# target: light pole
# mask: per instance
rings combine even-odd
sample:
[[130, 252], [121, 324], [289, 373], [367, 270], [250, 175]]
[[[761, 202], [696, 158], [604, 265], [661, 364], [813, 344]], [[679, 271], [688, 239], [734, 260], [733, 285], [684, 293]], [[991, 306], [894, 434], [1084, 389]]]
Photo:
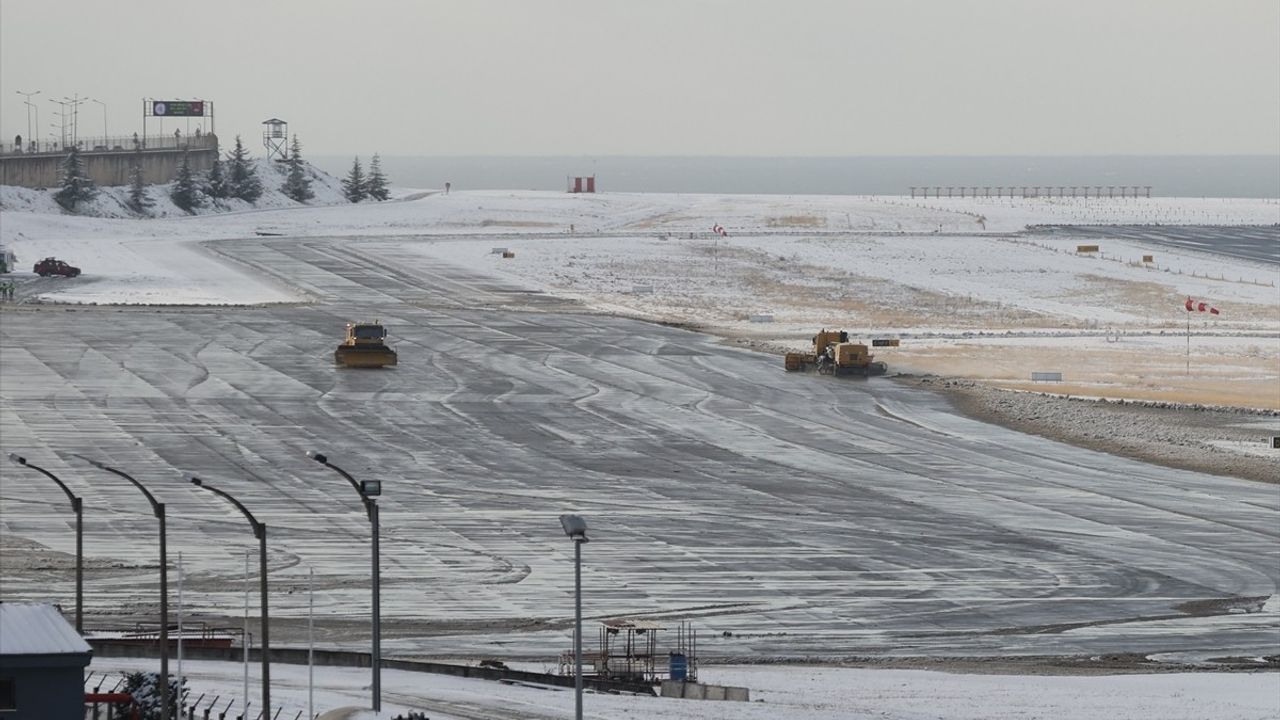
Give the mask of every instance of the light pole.
[[572, 514], [561, 514], [560, 521], [565, 534], [574, 542], [575, 552], [575, 623], [574, 646], [575, 668], [575, 720], [583, 720], [582, 632], [581, 575], [581, 546], [589, 541], [586, 535], [587, 527], [586, 521], [582, 517]]
[[67, 142], [67, 114], [66, 109], [67, 103], [63, 101], [57, 100], [52, 98], [48, 98], [49, 101], [60, 106], [62, 112], [56, 113], [60, 119], [60, 125], [58, 126], [60, 130], [60, 142], [61, 146], [59, 150], [65, 149]]
[[[27, 134], [28, 142], [36, 141], [32, 134], [32, 108], [35, 108], [35, 120], [34, 127], [38, 130], [39, 126], [38, 117], [38, 106], [31, 102], [31, 98], [36, 95], [40, 94], [41, 90], [31, 92], [15, 91], [19, 94], [24, 96], [24, 103], [27, 107], [27, 120], [28, 130]], [[19, 152], [23, 148], [17, 148]]]
[[22, 456], [10, 452], [8, 457], [13, 462], [19, 465], [28, 467], [43, 474], [55, 482], [66, 495], [76, 516], [76, 575], [75, 582], [76, 606], [75, 625], [77, 633], [83, 634], [83, 546], [82, 499], [72, 493], [66, 485], [51, 472], [41, 467], [31, 464]]
[[78, 107], [89, 99], [83, 98], [76, 93], [72, 98], [64, 98], [64, 101], [72, 107], [72, 145], [78, 145]]
[[90, 98], [91, 101], [101, 106], [103, 110], [103, 123], [104, 133], [103, 137], [104, 146], [109, 148], [110, 144], [108, 141], [109, 136], [107, 122], [107, 107], [106, 103], [100, 100]]
[[124, 472], [97, 461], [79, 456], [95, 467], [126, 479], [145, 495], [159, 523], [160, 600], [161, 619], [160, 624], [160, 666], [161, 720], [171, 720], [171, 705], [168, 666], [168, 624], [166, 524], [165, 505], [158, 502], [152, 494], [137, 480]]
[[350, 474], [328, 461], [326, 456], [318, 452], [308, 451], [307, 456], [333, 470], [346, 479], [359, 494], [371, 525], [372, 605], [372, 649], [371, 658], [372, 680], [371, 686], [372, 696], [372, 710], [376, 712], [381, 711], [381, 685], [380, 681], [381, 661], [380, 638], [380, 576], [379, 545], [379, 512], [376, 497], [381, 495], [381, 481], [356, 481]]
[[228, 501], [240, 511], [250, 523], [254, 535], [259, 541], [260, 602], [261, 624], [262, 697], [263, 712], [269, 716], [271, 705], [270, 699], [269, 626], [267, 566], [267, 529], [265, 524], [258, 521], [243, 504], [226, 492], [208, 485], [200, 478], [191, 474], [183, 476], [195, 486], [212, 492]]

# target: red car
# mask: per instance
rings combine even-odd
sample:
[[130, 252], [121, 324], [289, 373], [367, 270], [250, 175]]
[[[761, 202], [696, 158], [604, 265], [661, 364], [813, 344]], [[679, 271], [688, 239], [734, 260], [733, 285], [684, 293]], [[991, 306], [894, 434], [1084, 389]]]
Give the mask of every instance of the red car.
[[80, 268], [68, 264], [63, 261], [50, 257], [37, 262], [34, 266], [33, 271], [42, 277], [53, 275], [58, 275], [66, 277], [77, 277], [81, 272]]

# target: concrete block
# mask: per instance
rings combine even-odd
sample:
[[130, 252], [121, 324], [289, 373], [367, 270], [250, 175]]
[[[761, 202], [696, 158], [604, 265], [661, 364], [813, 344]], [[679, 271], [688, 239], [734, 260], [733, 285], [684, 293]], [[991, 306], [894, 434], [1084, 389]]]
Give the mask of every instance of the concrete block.
[[683, 690], [683, 697], [686, 699], [695, 699], [700, 700], [705, 699], [706, 686], [696, 683], [685, 683]]
[[731, 701], [750, 702], [749, 689], [744, 687], [725, 687], [726, 693], [725, 699]]
[[707, 685], [705, 688], [705, 700], [725, 700], [726, 696], [726, 691], [725, 687], [716, 685]]

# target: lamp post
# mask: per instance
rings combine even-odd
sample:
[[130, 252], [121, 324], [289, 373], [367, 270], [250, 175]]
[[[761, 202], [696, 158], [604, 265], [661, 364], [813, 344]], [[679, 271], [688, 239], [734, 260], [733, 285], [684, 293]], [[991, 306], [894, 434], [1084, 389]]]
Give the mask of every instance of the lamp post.
[[269, 627], [267, 564], [267, 529], [265, 524], [258, 521], [243, 504], [226, 492], [208, 485], [200, 478], [191, 474], [183, 476], [195, 486], [209, 491], [227, 500], [239, 510], [250, 523], [254, 536], [259, 540], [259, 553], [261, 633], [262, 689], [262, 702], [263, 712], [269, 715], [271, 706], [270, 698]]
[[171, 705], [168, 666], [168, 626], [166, 526], [165, 505], [158, 502], [152, 494], [136, 479], [124, 472], [99, 462], [79, 456], [95, 467], [126, 479], [145, 495], [159, 523], [160, 600], [161, 619], [160, 624], [160, 664], [161, 720], [171, 720]]
[[10, 452], [8, 458], [16, 464], [30, 468], [45, 475], [56, 483], [66, 495], [76, 516], [76, 570], [75, 587], [76, 603], [75, 626], [77, 633], [83, 633], [83, 526], [82, 499], [72, 493], [66, 485], [51, 472], [41, 467], [31, 464], [22, 456]]
[[90, 98], [91, 101], [101, 106], [103, 111], [104, 146], [110, 148], [107, 120], [107, 107], [106, 103], [100, 100]]
[[[31, 102], [31, 98], [36, 95], [40, 94], [41, 90], [31, 92], [15, 91], [19, 94], [24, 96], [24, 103], [27, 107], [27, 134], [28, 142], [36, 141], [31, 131], [33, 127], [32, 120], [32, 108], [35, 108], [35, 121], [34, 126], [38, 132], [39, 127], [38, 114], [38, 105]], [[17, 148], [18, 151], [22, 151], [22, 148]]]
[[58, 100], [52, 98], [48, 98], [49, 101], [60, 106], [61, 112], [55, 113], [60, 119], [60, 125], [58, 125], [60, 132], [60, 145], [59, 150], [65, 149], [67, 144], [67, 119], [68, 115], [66, 111], [66, 102]]
[[372, 710], [376, 712], [381, 711], [381, 684], [380, 680], [381, 662], [380, 637], [380, 587], [379, 534], [379, 511], [376, 497], [381, 495], [381, 481], [356, 481], [350, 474], [328, 461], [326, 456], [318, 452], [307, 451], [308, 457], [340, 474], [359, 493], [371, 526], [372, 604], [372, 649], [371, 658], [372, 680], [371, 686], [372, 698]]
[[586, 522], [582, 517], [572, 514], [563, 514], [559, 517], [565, 534], [574, 542], [575, 552], [575, 623], [574, 646], [575, 668], [575, 720], [583, 720], [582, 632], [581, 577], [581, 546], [589, 541], [586, 536], [587, 526]]

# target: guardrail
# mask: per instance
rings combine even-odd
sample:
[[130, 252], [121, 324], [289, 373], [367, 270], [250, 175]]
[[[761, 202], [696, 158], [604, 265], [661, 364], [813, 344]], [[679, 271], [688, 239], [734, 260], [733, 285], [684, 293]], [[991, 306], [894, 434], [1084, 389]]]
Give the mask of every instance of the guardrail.
[[[188, 135], [97, 137], [78, 138], [74, 144], [82, 152], [131, 152], [138, 149], [147, 150], [180, 150], [184, 149], [199, 150], [216, 148], [218, 143], [216, 135], [203, 133]], [[69, 142], [65, 143], [59, 140], [23, 141], [21, 145], [14, 143], [0, 143], [0, 156], [63, 155], [69, 152], [73, 144]]]

